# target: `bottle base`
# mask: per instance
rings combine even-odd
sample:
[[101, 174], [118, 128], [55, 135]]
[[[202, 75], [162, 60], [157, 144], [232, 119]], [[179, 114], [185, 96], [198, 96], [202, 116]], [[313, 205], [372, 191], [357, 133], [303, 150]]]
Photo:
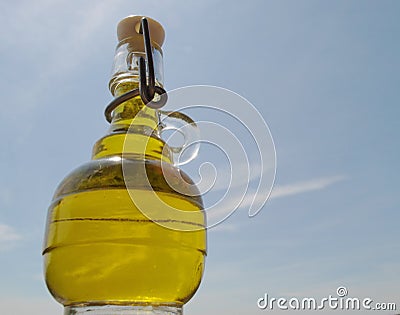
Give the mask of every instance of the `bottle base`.
[[130, 305], [126, 306], [114, 305], [104, 305], [100, 306], [66, 306], [64, 309], [64, 315], [182, 315], [182, 306], [174, 305], [175, 306], [155, 305]]

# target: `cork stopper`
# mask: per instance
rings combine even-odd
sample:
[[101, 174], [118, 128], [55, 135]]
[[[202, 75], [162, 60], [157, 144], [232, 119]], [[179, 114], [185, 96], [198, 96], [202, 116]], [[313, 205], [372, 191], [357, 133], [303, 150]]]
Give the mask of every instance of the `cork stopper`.
[[[131, 50], [138, 52], [144, 52], [144, 44], [143, 35], [139, 32], [140, 30], [141, 20], [143, 16], [132, 16], [127, 17], [123, 19], [118, 23], [117, 30], [117, 34], [119, 42], [123, 41], [129, 43]], [[146, 17], [148, 21], [150, 36], [152, 43], [153, 47], [160, 49], [164, 41], [165, 36], [165, 32], [161, 24], [153, 19]]]

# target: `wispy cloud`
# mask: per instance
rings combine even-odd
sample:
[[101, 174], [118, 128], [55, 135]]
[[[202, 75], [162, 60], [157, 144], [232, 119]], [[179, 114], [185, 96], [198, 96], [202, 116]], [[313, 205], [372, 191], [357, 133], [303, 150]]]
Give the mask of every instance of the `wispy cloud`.
[[[77, 6], [65, 0], [57, 1], [39, 0], [33, 4], [28, 1], [23, 1], [19, 4], [15, 4], [10, 8], [11, 12], [1, 12], [0, 17], [5, 24], [4, 39], [2, 36], [2, 50], [6, 55], [2, 57], [9, 61], [5, 66], [8, 71], [13, 74], [10, 80], [7, 76], [4, 83], [9, 85], [9, 89], [16, 89], [23, 84], [25, 93], [10, 92], [14, 97], [11, 101], [17, 104], [16, 109], [23, 113], [27, 110], [34, 110], [39, 106], [43, 106], [43, 95], [47, 90], [53, 89], [72, 74], [76, 75], [77, 67], [82, 67], [89, 58], [95, 58], [93, 46], [101, 49], [100, 39], [105, 38], [98, 34], [105, 34], [108, 29], [115, 24], [112, 13], [119, 7], [114, 1], [99, 1], [81, 4]], [[24, 66], [18, 67], [21, 62]], [[15, 76], [17, 82], [13, 81]]]
[[0, 223], [0, 250], [8, 249], [14, 245], [16, 241], [21, 240], [22, 236], [15, 231], [15, 229], [7, 225], [3, 224]]
[[[282, 198], [324, 189], [335, 183], [345, 180], [348, 177], [342, 175], [333, 176], [313, 179], [285, 185], [278, 185], [274, 187], [269, 199]], [[221, 220], [232, 212], [233, 212], [235, 208], [247, 211], [252, 204], [259, 206], [265, 204], [267, 200], [267, 196], [259, 194], [254, 191], [250, 191], [244, 196], [236, 196], [227, 200], [222, 201], [214, 208], [207, 212], [207, 216], [210, 222], [217, 222]]]
[[346, 176], [341, 175], [337, 176], [328, 177], [313, 179], [311, 180], [298, 182], [293, 184], [285, 185], [279, 185], [274, 188], [271, 194], [270, 198], [280, 198], [293, 195], [319, 190], [323, 189], [335, 183], [346, 179]]

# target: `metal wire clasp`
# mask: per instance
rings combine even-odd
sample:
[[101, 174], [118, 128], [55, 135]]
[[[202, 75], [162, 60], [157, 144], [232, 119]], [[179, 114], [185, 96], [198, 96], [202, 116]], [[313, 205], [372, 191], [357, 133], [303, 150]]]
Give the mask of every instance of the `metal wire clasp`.
[[[156, 86], [152, 48], [149, 28], [147, 19], [144, 16], [141, 20], [141, 26], [139, 32], [143, 34], [146, 59], [141, 56], [139, 60], [139, 88], [128, 92], [116, 98], [108, 104], [105, 110], [106, 121], [111, 122], [112, 118], [112, 112], [117, 106], [126, 101], [139, 95], [146, 106], [154, 109], [158, 109], [162, 107], [166, 104], [168, 98], [167, 93], [162, 87]], [[157, 101], [153, 101], [155, 94], [159, 94], [159, 99]], [[148, 76], [147, 78], [146, 72], [148, 72]]]

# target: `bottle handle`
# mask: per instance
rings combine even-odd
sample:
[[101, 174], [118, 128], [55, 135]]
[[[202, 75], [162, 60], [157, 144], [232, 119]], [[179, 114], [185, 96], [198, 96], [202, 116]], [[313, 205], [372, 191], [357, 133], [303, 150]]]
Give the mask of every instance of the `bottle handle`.
[[200, 146], [200, 132], [196, 123], [189, 116], [177, 111], [166, 111], [158, 110], [159, 116], [159, 131], [161, 136], [167, 131], [173, 131], [168, 138], [163, 140], [167, 142], [169, 138], [173, 137], [178, 132], [183, 138], [183, 145], [175, 146], [168, 145], [172, 153], [174, 166], [180, 166], [188, 163], [197, 157]]

